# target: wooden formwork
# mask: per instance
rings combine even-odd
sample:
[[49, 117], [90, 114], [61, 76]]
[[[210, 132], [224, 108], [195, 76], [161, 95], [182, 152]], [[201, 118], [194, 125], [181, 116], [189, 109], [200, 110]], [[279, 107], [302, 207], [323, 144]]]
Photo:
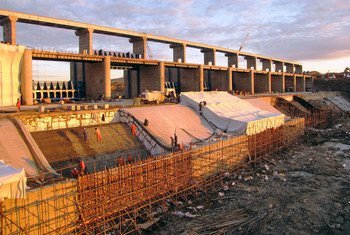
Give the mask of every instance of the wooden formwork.
[[[30, 215], [21, 213], [21, 210], [28, 210], [33, 206], [32, 201], [26, 200], [19, 204], [20, 199], [14, 200], [14, 204], [9, 205], [6, 198], [2, 204], [1, 223], [3, 234], [17, 234], [23, 232], [37, 234], [62, 232], [63, 233], [92, 234], [102, 234], [111, 231], [121, 234], [127, 234], [141, 231], [142, 225], [148, 220], [152, 220], [156, 210], [160, 208], [164, 211], [168, 210], [169, 202], [176, 206], [180, 197], [185, 202], [191, 195], [196, 198], [199, 191], [206, 191], [215, 188], [215, 185], [223, 179], [224, 173], [231, 172], [241, 166], [265, 156], [293, 143], [304, 133], [304, 118], [297, 118], [275, 129], [269, 129], [256, 135], [243, 136], [207, 143], [190, 150], [157, 157], [153, 157], [127, 165], [109, 169], [79, 177], [70, 193], [65, 193], [65, 188], [55, 191], [56, 195], [48, 198], [41, 197], [36, 199], [35, 205], [45, 204], [47, 200], [52, 200], [52, 209], [56, 214], [52, 214], [47, 218], [43, 216], [48, 212], [42, 207], [37, 207], [37, 211], [32, 211]], [[35, 218], [28, 222], [21, 222], [31, 217]], [[68, 210], [61, 206], [64, 201]]]

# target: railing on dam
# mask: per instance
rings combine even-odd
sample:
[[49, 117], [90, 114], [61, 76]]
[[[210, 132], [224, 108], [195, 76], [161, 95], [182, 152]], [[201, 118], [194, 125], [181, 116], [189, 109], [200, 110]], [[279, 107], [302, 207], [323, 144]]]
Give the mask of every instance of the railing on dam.
[[48, 234], [67, 233], [101, 234], [111, 231], [124, 234], [140, 231], [146, 221], [150, 219], [156, 210], [167, 212], [172, 206], [178, 206], [178, 200], [186, 202], [199, 192], [209, 190], [221, 182], [225, 174], [267, 155], [275, 152], [297, 141], [304, 132], [304, 118], [297, 118], [275, 129], [269, 129], [256, 135], [235, 137], [230, 139], [204, 143], [189, 150], [157, 157], [153, 157], [130, 164], [113, 168], [83, 176], [76, 181], [63, 182], [38, 189], [28, 192], [27, 199], [5, 199], [1, 204], [0, 216], [1, 224], [1, 232], [5, 234], [28, 233]]
[[71, 99], [75, 99], [84, 98], [85, 96], [85, 87], [84, 82], [80, 81], [37, 81], [33, 82], [33, 99], [39, 101], [46, 98], [50, 98], [52, 100]]

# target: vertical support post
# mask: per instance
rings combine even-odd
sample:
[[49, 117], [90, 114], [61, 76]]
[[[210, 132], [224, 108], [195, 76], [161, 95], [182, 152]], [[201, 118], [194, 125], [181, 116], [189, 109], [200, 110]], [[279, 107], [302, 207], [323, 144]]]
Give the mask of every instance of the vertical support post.
[[229, 53], [225, 55], [228, 59], [228, 67], [232, 67], [239, 68], [239, 54], [231, 54]]
[[293, 77], [293, 89], [295, 93], [297, 90], [297, 86], [296, 81], [297, 83], [297, 78], [295, 74]]
[[227, 91], [231, 92], [233, 90], [232, 77], [232, 68], [228, 68], [227, 71]]
[[169, 47], [173, 49], [173, 62], [178, 62], [178, 61], [180, 58], [182, 63], [186, 63], [186, 44], [182, 43], [184, 44], [173, 44]]
[[283, 71], [282, 76], [282, 92], [284, 93], [286, 89], [285, 86], [286, 88], [285, 75]]
[[307, 91], [306, 90], [306, 77], [304, 74], [303, 79], [303, 92]]
[[202, 49], [201, 52], [204, 53], [204, 63], [205, 65], [209, 65], [209, 62], [211, 62], [211, 64], [215, 66], [216, 64], [216, 49]]
[[146, 59], [147, 57], [147, 38], [145, 37], [134, 37], [129, 40], [130, 43], [133, 43], [133, 53], [136, 54], [140, 54], [141, 56], [141, 58]]
[[203, 65], [199, 65], [198, 71], [199, 79], [198, 78], [199, 82], [199, 91], [204, 91], [204, 69]]
[[32, 51], [27, 49], [25, 49], [23, 57], [22, 67], [21, 76], [21, 85], [22, 103], [25, 105], [33, 105], [33, 97], [32, 78]]
[[78, 30], [75, 32], [76, 36], [79, 36], [79, 53], [84, 54], [92, 55], [93, 53], [93, 32], [94, 30], [90, 28], [85, 28], [87, 29], [82, 29]]
[[160, 89], [159, 89], [163, 94], [165, 91], [165, 66], [164, 61], [160, 61], [158, 67], [159, 65], [159, 81]]
[[268, 93], [272, 93], [272, 77], [271, 72], [269, 72], [267, 73], [268, 79]]
[[254, 78], [254, 70], [252, 70], [254, 69], [250, 70], [250, 86], [251, 94], [254, 94], [255, 93]]
[[268, 71], [272, 71], [272, 60], [263, 59], [261, 60], [262, 62], [262, 70], [266, 71], [268, 68]]
[[110, 56], [106, 56], [104, 59], [104, 92], [105, 100], [109, 101], [111, 98], [111, 85], [110, 68]]
[[254, 71], [255, 70], [257, 69], [257, 59], [256, 57], [252, 57], [246, 56], [245, 58], [247, 61], [247, 69], [252, 69], [252, 67]]
[[275, 72], [282, 72], [283, 74], [284, 70], [284, 62], [280, 61], [274, 61], [275, 65]]
[[7, 43], [11, 44], [12, 45], [16, 45], [16, 23], [18, 19], [18, 18], [14, 16], [10, 16], [5, 18], [0, 21], [0, 25], [3, 26], [3, 40]]

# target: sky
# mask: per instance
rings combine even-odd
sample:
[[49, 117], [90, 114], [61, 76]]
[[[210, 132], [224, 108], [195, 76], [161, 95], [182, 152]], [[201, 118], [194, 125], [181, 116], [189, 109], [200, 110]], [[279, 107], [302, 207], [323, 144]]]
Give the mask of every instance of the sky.
[[[205, 0], [140, 0], [136, 1], [114, 0], [0, 0], [0, 8], [10, 10], [107, 26], [204, 43], [234, 49], [238, 49], [248, 34], [248, 37], [243, 46], [243, 51], [250, 52], [272, 57], [295, 61], [302, 63], [305, 71], [316, 70], [322, 72], [332, 71], [340, 72], [350, 65], [350, 0], [219, 0], [215, 1]], [[17, 43], [37, 48], [78, 52], [78, 40], [73, 31], [19, 23], [17, 27]], [[132, 51], [132, 46], [128, 39], [94, 34], [93, 49], [107, 49], [117, 51]], [[149, 52], [153, 58], [165, 60], [172, 60], [172, 51], [169, 46], [156, 43], [149, 43]], [[63, 70], [55, 64], [48, 65], [44, 62], [37, 62], [34, 66], [34, 72], [47, 73], [52, 77], [60, 77], [64, 70], [67, 75], [67, 65]], [[198, 49], [187, 49], [187, 62], [202, 63], [203, 56]], [[217, 65], [226, 65], [227, 61], [223, 54], [217, 53]]]

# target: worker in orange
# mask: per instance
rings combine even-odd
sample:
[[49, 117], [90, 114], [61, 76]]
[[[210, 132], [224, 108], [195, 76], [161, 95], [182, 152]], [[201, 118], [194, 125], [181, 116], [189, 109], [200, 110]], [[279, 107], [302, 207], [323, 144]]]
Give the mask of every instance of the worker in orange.
[[100, 131], [99, 128], [96, 127], [95, 129], [95, 133], [97, 137], [97, 141], [102, 141], [102, 136]]
[[136, 132], [137, 128], [134, 122], [133, 124], [132, 122], [131, 127], [132, 135], [135, 136], [136, 136]]
[[87, 173], [85, 162], [80, 158], [79, 160], [78, 167], [79, 175], [83, 175]]
[[16, 104], [17, 112], [19, 112], [21, 107], [21, 102], [19, 98], [18, 97]]

